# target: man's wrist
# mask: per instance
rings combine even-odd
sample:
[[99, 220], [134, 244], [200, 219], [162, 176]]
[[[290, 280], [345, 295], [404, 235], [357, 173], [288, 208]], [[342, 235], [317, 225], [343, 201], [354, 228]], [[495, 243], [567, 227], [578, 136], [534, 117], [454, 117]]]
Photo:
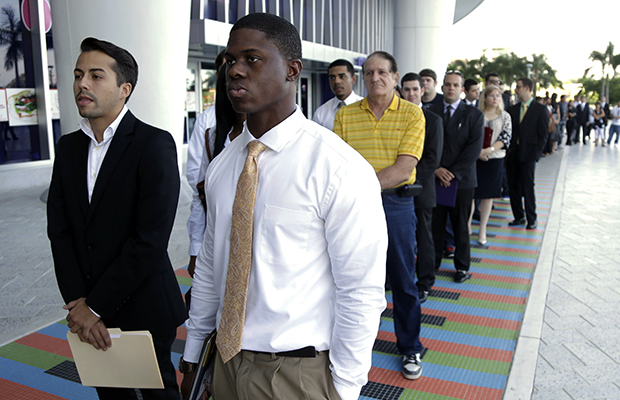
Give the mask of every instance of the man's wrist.
[[179, 361], [178, 368], [180, 372], [184, 374], [187, 373], [191, 373], [196, 371], [197, 369], [198, 364], [185, 361], [182, 356]]

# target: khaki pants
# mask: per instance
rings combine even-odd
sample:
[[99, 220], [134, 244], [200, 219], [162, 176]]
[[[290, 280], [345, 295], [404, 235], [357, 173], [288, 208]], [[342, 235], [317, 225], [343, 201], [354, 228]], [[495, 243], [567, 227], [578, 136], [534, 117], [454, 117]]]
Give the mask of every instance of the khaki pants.
[[218, 351], [215, 359], [213, 385], [213, 400], [341, 400], [334, 386], [330, 369], [329, 352], [322, 352], [315, 358], [278, 357], [267, 354], [259, 354], [249, 351], [242, 351], [224, 365]]

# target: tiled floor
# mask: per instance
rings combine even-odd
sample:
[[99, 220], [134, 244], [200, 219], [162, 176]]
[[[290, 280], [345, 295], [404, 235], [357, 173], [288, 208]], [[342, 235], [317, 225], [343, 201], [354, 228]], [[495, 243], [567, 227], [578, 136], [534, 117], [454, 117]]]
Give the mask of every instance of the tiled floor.
[[[541, 162], [537, 172], [537, 186], [539, 225], [538, 229], [530, 231], [520, 227], [508, 227], [507, 223], [512, 217], [507, 199], [496, 201], [489, 225], [488, 243], [482, 247], [476, 243], [477, 225], [472, 236], [472, 279], [462, 284], [455, 284], [452, 279], [454, 268], [451, 260], [444, 259], [435, 286], [423, 308], [423, 322], [421, 339], [425, 349], [423, 361], [423, 376], [417, 381], [407, 381], [400, 375], [400, 357], [396, 353], [391, 297], [388, 293], [388, 309], [384, 312], [373, 354], [373, 366], [369, 377], [371, 382], [363, 388], [361, 399], [401, 400], [410, 399], [502, 399], [528, 295], [542, 240], [557, 177], [558, 163]], [[94, 389], [81, 386], [71, 356], [66, 339], [67, 326], [61, 321], [15, 341], [0, 348], [0, 399], [97, 399]], [[173, 349], [173, 361], [175, 365], [181, 355], [186, 331], [181, 327]], [[186, 291], [191, 283], [186, 271], [182, 269], [176, 272], [182, 289]], [[584, 378], [576, 374], [563, 377], [576, 385]], [[558, 320], [558, 324], [569, 322]]]

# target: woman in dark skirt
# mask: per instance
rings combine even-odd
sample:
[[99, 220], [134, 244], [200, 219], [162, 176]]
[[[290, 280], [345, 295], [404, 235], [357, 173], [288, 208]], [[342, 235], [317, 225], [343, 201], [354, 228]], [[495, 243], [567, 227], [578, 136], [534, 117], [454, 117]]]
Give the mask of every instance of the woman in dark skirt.
[[487, 243], [486, 230], [492, 207], [494, 198], [500, 198], [502, 191], [502, 173], [504, 158], [511, 139], [512, 127], [510, 115], [505, 111], [500, 90], [497, 86], [488, 85], [480, 96], [479, 107], [483, 112], [485, 120], [485, 136], [481, 153], [477, 162], [477, 177], [478, 185], [475, 191], [472, 207], [472, 216], [470, 216], [470, 226], [476, 199], [480, 199], [480, 225], [478, 237], [478, 243], [483, 244]]

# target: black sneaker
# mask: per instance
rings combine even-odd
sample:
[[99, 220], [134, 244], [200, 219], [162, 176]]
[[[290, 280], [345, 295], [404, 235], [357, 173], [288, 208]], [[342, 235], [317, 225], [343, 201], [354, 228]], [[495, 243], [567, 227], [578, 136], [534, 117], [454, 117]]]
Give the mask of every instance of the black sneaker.
[[423, 302], [427, 301], [429, 292], [428, 291], [420, 290], [419, 291], [419, 299], [420, 303], [425, 303]]
[[450, 258], [448, 259], [454, 258], [455, 247], [453, 246], [446, 246], [443, 253], [443, 257], [446, 258]]
[[402, 363], [402, 373], [405, 378], [411, 380], [415, 380], [421, 377], [422, 373], [422, 369], [420, 357], [419, 353], [412, 355], [407, 355], [403, 356]]
[[454, 281], [457, 283], [462, 283], [468, 280], [472, 277], [471, 273], [468, 272], [463, 270], [457, 270], [454, 276]]

